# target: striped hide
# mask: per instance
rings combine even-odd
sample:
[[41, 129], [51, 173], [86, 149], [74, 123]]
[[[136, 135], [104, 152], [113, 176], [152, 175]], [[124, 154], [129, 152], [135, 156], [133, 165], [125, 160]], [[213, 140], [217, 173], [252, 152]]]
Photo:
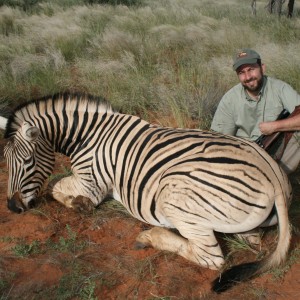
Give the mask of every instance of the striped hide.
[[[224, 265], [224, 257], [214, 232], [237, 233], [248, 231], [257, 227], [267, 219], [274, 205], [277, 211], [279, 227], [279, 237], [277, 249], [268, 257], [261, 261], [246, 266], [238, 266], [225, 272], [214, 284], [214, 290], [218, 292], [225, 290], [238, 281], [250, 278], [280, 263], [285, 259], [290, 239], [287, 205], [291, 192], [289, 182], [285, 174], [271, 157], [255, 143], [234, 137], [206, 131], [168, 128], [153, 125], [135, 116], [114, 112], [103, 99], [82, 95], [59, 94], [29, 102], [15, 109], [8, 119], [5, 136], [8, 141], [5, 151], [9, 172], [8, 189], [8, 208], [16, 212], [21, 212], [33, 206], [46, 180], [53, 170], [55, 151], [67, 155], [71, 161], [72, 175], [53, 182], [49, 184], [48, 191], [55, 199], [67, 207], [79, 210], [90, 210], [99, 205], [107, 195], [111, 195], [125, 206], [132, 216], [155, 227], [141, 233], [137, 238], [139, 245], [149, 245], [162, 250], [172, 251], [202, 266], [215, 270], [221, 269]], [[176, 234], [167, 228], [176, 228], [180, 234]]]

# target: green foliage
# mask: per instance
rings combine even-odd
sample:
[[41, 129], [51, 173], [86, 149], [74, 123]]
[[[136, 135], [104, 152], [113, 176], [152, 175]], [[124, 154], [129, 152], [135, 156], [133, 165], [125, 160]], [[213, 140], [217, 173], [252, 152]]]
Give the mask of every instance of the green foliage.
[[3, 290], [7, 288], [9, 284], [7, 280], [6, 279], [2, 279], [1, 277], [0, 282], [0, 292], [5, 291]]
[[84, 267], [74, 261], [71, 265], [71, 270], [60, 278], [59, 284], [55, 291], [57, 300], [58, 299], [62, 300], [67, 299], [71, 299], [76, 296], [83, 300], [96, 300], [98, 299], [95, 294], [96, 283], [95, 280], [97, 277], [101, 277], [103, 275], [100, 273], [95, 273], [95, 275], [90, 277], [90, 276], [84, 274]]
[[[66, 229], [67, 233], [66, 237], [61, 236], [57, 242], [53, 241], [49, 239], [43, 246], [39, 241], [34, 241], [29, 244], [15, 237], [1, 237], [0, 241], [8, 243], [17, 243], [11, 249], [14, 255], [19, 258], [25, 258], [34, 255], [45, 253], [51, 254], [53, 261], [63, 253], [63, 263], [65, 271], [58, 284], [55, 289], [52, 287], [43, 289], [43, 296], [46, 299], [52, 299], [54, 294], [55, 299], [70, 299], [74, 297], [84, 300], [96, 300], [98, 299], [95, 294], [96, 290], [96, 280], [105, 280], [102, 272], [95, 272], [94, 269], [91, 275], [89, 268], [89, 265], [85, 264], [79, 259], [76, 258], [76, 253], [85, 249], [87, 245], [87, 241], [80, 241], [77, 236], [76, 232], [72, 230], [70, 226], [66, 224]], [[0, 267], [0, 292], [3, 296], [7, 293], [15, 274], [4, 272]]]
[[128, 6], [133, 5], [137, 5], [141, 3], [143, 1], [139, 0], [84, 0], [85, 3], [90, 4], [101, 4], [118, 5], [126, 5]]
[[2, 270], [0, 266], [0, 298], [1, 300], [8, 299], [8, 296], [9, 292], [7, 292], [7, 291], [12, 284], [12, 282], [15, 277], [15, 273], [10, 272], [6, 272], [8, 271], [4, 269]]
[[15, 21], [15, 18], [11, 15], [7, 14], [6, 16], [4, 13], [0, 19], [0, 34], [1, 34], [8, 37], [9, 36], [13, 34], [17, 35], [21, 35], [23, 32], [23, 27]]
[[10, 243], [16, 240], [17, 239], [13, 237], [3, 236], [5, 237], [0, 237], [0, 242]]
[[87, 245], [86, 241], [79, 241], [77, 238], [77, 233], [71, 229], [70, 225], [66, 225], [67, 235], [67, 237], [63, 237], [61, 236], [58, 241], [59, 242], [54, 243], [52, 240], [48, 240], [47, 243], [48, 248], [61, 252], [69, 252], [76, 253], [76, 252], [84, 249]]
[[1, 0], [0, 2], [0, 6], [9, 6], [15, 8], [19, 8], [23, 10], [28, 12], [35, 8], [38, 3], [46, 1], [44, 0]]
[[166, 297], [154, 296], [156, 297], [152, 297], [148, 300], [170, 300], [178, 298], [175, 296], [164, 296]]
[[34, 241], [30, 244], [22, 243], [18, 244], [12, 248], [13, 253], [18, 257], [23, 257], [23, 258], [33, 254], [37, 254], [40, 253], [41, 250], [39, 241]]
[[49, 181], [61, 179], [61, 178], [66, 177], [72, 175], [72, 170], [64, 166], [62, 166], [61, 169], [61, 173], [59, 173], [51, 174], [49, 177]]
[[279, 280], [283, 278], [286, 273], [290, 270], [291, 266], [297, 263], [299, 263], [300, 259], [300, 245], [298, 244], [291, 252], [289, 256], [287, 261], [282, 265], [278, 267], [271, 270], [270, 272], [273, 276], [274, 280]]
[[[248, 289], [247, 294], [251, 297], [250, 299], [268, 299], [269, 294], [267, 288], [263, 287], [259, 287], [251, 286], [252, 287]], [[255, 298], [252, 297], [254, 296]], [[246, 296], [245, 297], [246, 299]]]
[[95, 297], [95, 293], [96, 283], [92, 280], [90, 278], [86, 278], [88, 279], [85, 279], [84, 284], [82, 288], [79, 293], [82, 300], [96, 300], [99, 298]]
[[48, 1], [44, 0], [0, 0], [0, 7], [3, 6], [7, 6], [15, 8], [19, 8], [25, 11], [30, 13], [35, 12], [40, 12], [39, 5], [47, 2], [51, 4], [57, 4], [63, 7], [70, 7], [76, 5], [81, 5], [85, 4], [90, 5], [100, 4], [117, 5], [128, 5], [126, 6], [136, 5], [140, 4], [143, 1], [139, 0], [52, 0]]
[[226, 234], [223, 239], [226, 241], [227, 246], [229, 250], [229, 254], [227, 255], [230, 255], [235, 252], [245, 250], [250, 251], [256, 254], [259, 254], [259, 252], [251, 247], [251, 245], [246, 241], [242, 239], [230, 236], [226, 236]]

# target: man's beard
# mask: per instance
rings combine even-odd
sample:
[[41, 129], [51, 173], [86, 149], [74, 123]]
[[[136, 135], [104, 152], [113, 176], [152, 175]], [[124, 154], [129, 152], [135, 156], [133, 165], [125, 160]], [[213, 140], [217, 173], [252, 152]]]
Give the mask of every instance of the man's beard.
[[[257, 86], [253, 87], [249, 86], [245, 84], [243, 84], [243, 86], [247, 91], [252, 92], [259, 92], [261, 89], [263, 85], [263, 77], [260, 77], [262, 78], [258, 81], [257, 82]], [[258, 80], [256, 78], [252, 78], [252, 79], [247, 81], [247, 83], [248, 83], [254, 80]]]

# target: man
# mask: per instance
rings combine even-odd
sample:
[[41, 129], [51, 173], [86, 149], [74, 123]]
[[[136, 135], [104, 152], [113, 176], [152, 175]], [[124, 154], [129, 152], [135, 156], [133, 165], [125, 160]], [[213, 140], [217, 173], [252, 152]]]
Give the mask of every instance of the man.
[[285, 109], [292, 113], [297, 105], [300, 105], [300, 95], [289, 85], [283, 81], [272, 78], [265, 75], [265, 66], [261, 61], [260, 55], [255, 51], [251, 49], [242, 49], [234, 58], [233, 68], [237, 75], [240, 82], [226, 93], [222, 98], [219, 104], [212, 122], [211, 129], [224, 134], [232, 135], [254, 141], [262, 134], [269, 135], [274, 132], [295, 131], [287, 146], [279, 163], [287, 174], [293, 173], [297, 167], [300, 161], [300, 135], [298, 131], [300, 130], [300, 114], [283, 120], [276, 120], [281, 111]]

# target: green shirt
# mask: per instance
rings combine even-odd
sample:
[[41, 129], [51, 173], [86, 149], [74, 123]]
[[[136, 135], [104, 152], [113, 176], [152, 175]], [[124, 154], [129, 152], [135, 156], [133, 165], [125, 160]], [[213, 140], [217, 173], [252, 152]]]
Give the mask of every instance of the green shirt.
[[288, 84], [280, 80], [265, 76], [264, 77], [264, 82], [258, 100], [254, 100], [249, 97], [241, 83], [235, 86], [226, 93], [222, 98], [219, 104], [213, 119], [211, 127], [212, 130], [225, 134], [237, 136], [250, 140], [256, 140], [261, 134], [258, 126], [260, 122], [267, 121], [272, 121], [276, 120], [278, 116], [283, 109], [287, 109], [290, 113], [294, 111], [296, 105], [300, 105], [300, 95]]

